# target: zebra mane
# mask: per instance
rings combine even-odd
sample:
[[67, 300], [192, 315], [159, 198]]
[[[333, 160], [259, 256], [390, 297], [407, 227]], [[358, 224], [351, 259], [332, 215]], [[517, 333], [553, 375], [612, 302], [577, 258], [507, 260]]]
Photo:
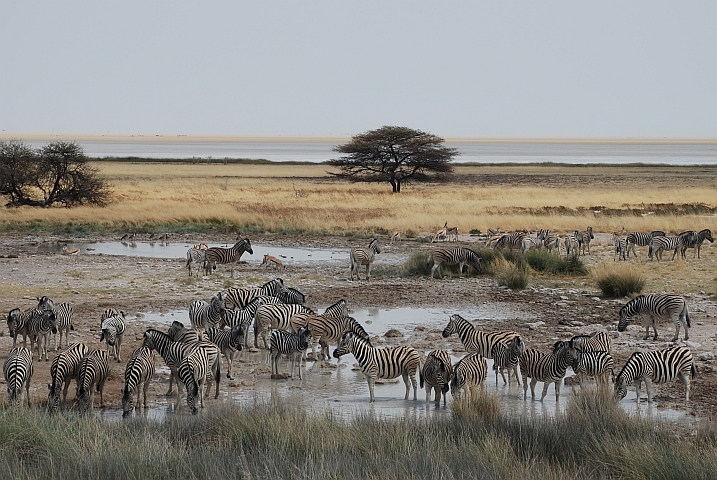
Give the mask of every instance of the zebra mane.
[[628, 359], [618, 375], [617, 374], [616, 381], [622, 377], [624, 373], [628, 366], [632, 364], [632, 362], [638, 358], [643, 356], [644, 352], [641, 351], [637, 351], [632, 353], [632, 354]]

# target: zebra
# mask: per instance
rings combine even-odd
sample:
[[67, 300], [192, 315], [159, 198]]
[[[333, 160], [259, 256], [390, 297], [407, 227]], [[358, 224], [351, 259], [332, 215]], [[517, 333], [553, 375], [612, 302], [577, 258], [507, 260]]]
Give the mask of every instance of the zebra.
[[360, 280], [360, 275], [359, 270], [361, 265], [366, 265], [366, 280], [370, 282], [370, 274], [371, 266], [374, 260], [375, 254], [380, 254], [381, 250], [377, 238], [373, 238], [367, 248], [359, 247], [352, 248], [350, 252], [350, 280], [353, 281], [354, 271], [356, 274], [357, 280]]
[[695, 248], [695, 257], [701, 260], [700, 252], [701, 246], [704, 240], [709, 240], [712, 244], [714, 241], [710, 229], [705, 229], [698, 232], [692, 232], [693, 234], [685, 239], [685, 241], [681, 249], [681, 254], [682, 258], [685, 258], [687, 248]]
[[[218, 398], [219, 390], [219, 385], [221, 376], [219, 364], [219, 350], [212, 342], [201, 342], [193, 347], [189, 354], [182, 358], [177, 368], [177, 374], [184, 384], [187, 392], [187, 403], [193, 415], [198, 413], [196, 406], [196, 399], [199, 398], [202, 409], [204, 406], [203, 400], [205, 396], [208, 396], [212, 381], [216, 381], [216, 391], [215, 398]], [[206, 386], [206, 394], [202, 396], [202, 393]]]
[[543, 243], [548, 252], [552, 253], [552, 251], [554, 248], [557, 250], [557, 254], [560, 255], [560, 237], [556, 234], [548, 232], [544, 238]]
[[31, 350], [25, 347], [14, 347], [9, 353], [3, 367], [4, 376], [7, 386], [8, 400], [11, 405], [23, 405], [23, 390], [25, 391], [27, 406], [31, 406], [29, 389], [31, 378], [33, 374], [33, 354]]
[[593, 230], [591, 226], [588, 226], [585, 232], [574, 231], [574, 235], [578, 242], [579, 249], [582, 255], [585, 255], [585, 249], [587, 246], [587, 253], [590, 254], [590, 243], [594, 238]]
[[674, 250], [672, 260], [674, 260], [675, 256], [685, 243], [685, 242], [691, 240], [686, 236], [661, 236], [655, 237], [651, 240], [649, 256], [652, 261], [653, 255], [658, 261], [662, 260], [663, 251], [668, 250]]
[[330, 317], [337, 318], [348, 317], [349, 313], [347, 306], [347, 303], [345, 299], [340, 299], [335, 303], [326, 308], [322, 314], [325, 317]]
[[81, 360], [79, 367], [78, 378], [77, 400], [80, 411], [83, 412], [91, 411], [94, 403], [94, 396], [95, 388], [100, 394], [100, 407], [104, 407], [103, 398], [103, 393], [104, 385], [109, 375], [109, 360], [108, 353], [103, 350], [93, 350]]
[[225, 304], [227, 309], [245, 309], [254, 298], [264, 296], [278, 297], [284, 289], [284, 284], [282, 278], [276, 278], [257, 288], [243, 288], [231, 287], [224, 291]]
[[209, 303], [201, 300], [195, 300], [190, 304], [189, 313], [190, 324], [194, 328], [212, 328], [217, 326], [220, 322], [225, 321], [226, 311], [224, 294], [220, 291], [212, 297]]
[[572, 234], [567, 234], [565, 237], [564, 242], [566, 253], [566, 257], [572, 255], [576, 256], [579, 255], [579, 247], [580, 245], [576, 235], [578, 232], [576, 231]]
[[498, 239], [495, 243], [493, 249], [496, 250], [501, 250], [507, 247], [510, 251], [514, 250], [518, 250], [522, 249], [523, 241], [528, 235], [524, 232], [513, 232], [511, 233], [505, 234]]
[[180, 322], [175, 320], [169, 328], [167, 334], [172, 342], [193, 343], [199, 342], [204, 340], [204, 336], [205, 330], [198, 328], [187, 328]]
[[454, 373], [450, 383], [451, 393], [456, 400], [460, 400], [465, 389], [466, 391], [466, 401], [470, 401], [473, 398], [478, 399], [477, 388], [480, 384], [485, 392], [485, 382], [487, 375], [487, 363], [485, 358], [479, 354], [475, 353], [469, 353], [453, 366]]
[[493, 346], [498, 342], [508, 342], [514, 338], [519, 337], [518, 333], [511, 331], [499, 331], [486, 333], [478, 330], [467, 320], [456, 314], [450, 316], [448, 324], [442, 332], [442, 336], [446, 338], [455, 333], [459, 336], [467, 352], [472, 353], [477, 353], [486, 358], [492, 358], [492, 354]]
[[485, 245], [484, 243], [484, 247], [493, 248], [495, 248], [495, 246], [500, 239], [507, 234], [503, 233], [496, 233], [490, 234], [490, 230], [488, 235]]
[[29, 335], [28, 328], [31, 319], [36, 309], [32, 308], [21, 311], [19, 308], [13, 308], [8, 314], [7, 323], [9, 335], [13, 340], [13, 343], [12, 347], [15, 348], [18, 335], [23, 335], [23, 346], [26, 346], [26, 340]]
[[172, 394], [173, 384], [174, 380], [177, 380], [178, 397], [181, 395], [181, 384], [177, 375], [177, 369], [182, 359], [196, 347], [197, 343], [192, 343], [172, 342], [168, 334], [155, 329], [149, 329], [145, 331], [142, 345], [158, 352], [165, 362], [170, 371], [169, 388], [165, 395], [168, 396]]
[[301, 327], [297, 333], [292, 333], [282, 330], [275, 330], [271, 332], [269, 355], [272, 368], [272, 378], [279, 376], [278, 359], [279, 355], [286, 354], [290, 356], [291, 360], [291, 376], [293, 379], [295, 364], [298, 358], [299, 370], [299, 379], [302, 379], [301, 367], [302, 365], [302, 353], [305, 352], [311, 341], [312, 333], [309, 327]]
[[491, 355], [494, 361], [493, 368], [495, 371], [495, 384], [498, 385], [498, 374], [500, 373], [505, 386], [506, 380], [503, 370], [508, 369], [508, 379], [507, 383], [510, 388], [511, 380], [511, 372], [515, 377], [520, 387], [520, 380], [518, 370], [519, 357], [523, 352], [525, 348], [524, 343], [520, 337], [515, 337], [506, 342], [499, 341], [494, 344], [491, 350]]
[[279, 300], [287, 304], [293, 304], [306, 305], [306, 296], [298, 290], [294, 288], [289, 287], [284, 289], [278, 296]]
[[530, 386], [532, 399], [535, 400], [535, 386], [538, 381], [544, 382], [543, 390], [540, 401], [542, 402], [547, 394], [550, 383], [555, 383], [555, 388], [556, 402], [559, 400], [560, 388], [562, 380], [565, 375], [567, 368], [572, 365], [577, 356], [577, 352], [573, 346], [569, 341], [559, 341], [554, 344], [552, 352], [548, 354], [532, 348], [526, 348], [519, 359], [519, 364], [523, 381], [524, 396], [524, 400], [527, 400], [527, 395], [528, 383], [527, 378], [531, 377]]
[[[151, 380], [155, 370], [154, 361], [154, 352], [150, 349], [144, 346], [140, 346], [133, 354], [126, 366], [125, 371], [125, 384], [122, 390], [123, 418], [125, 418], [131, 414], [135, 407], [134, 395], [136, 391], [138, 409], [142, 405], [147, 409], [147, 391]], [[143, 399], [142, 403], [139, 398]]]
[[574, 348], [580, 352], [603, 352], [610, 353], [612, 345], [611, 337], [609, 333], [602, 331], [597, 331], [589, 335], [579, 335], [573, 336], [570, 340]]
[[615, 382], [615, 397], [619, 402], [627, 395], [627, 387], [634, 383], [636, 388], [636, 402], [640, 402], [640, 389], [642, 381], [645, 382], [649, 404], [652, 402], [652, 384], [670, 382], [679, 377], [685, 387], [685, 402], [689, 402], [690, 386], [690, 375], [693, 380], [697, 374], [691, 351], [687, 347], [678, 346], [662, 350], [647, 352], [634, 352], [619, 373]]
[[50, 309], [55, 313], [56, 321], [56, 327], [58, 331], [60, 343], [57, 343], [57, 335], [54, 336], [55, 350], [57, 353], [62, 344], [63, 331], [65, 335], [65, 346], [69, 346], [69, 331], [75, 329], [72, 322], [73, 308], [69, 303], [62, 303], [55, 305], [46, 295], [38, 299], [38, 309]]
[[613, 242], [615, 249], [614, 262], [619, 258], [624, 261], [628, 260], [627, 259], [627, 242], [626, 237], [618, 235], [614, 233], [613, 236]]
[[212, 247], [206, 249], [205, 253], [206, 257], [205, 266], [205, 271], [206, 275], [210, 274], [212, 270], [216, 270], [217, 264], [231, 264], [231, 278], [233, 278], [233, 273], [234, 267], [239, 261], [242, 254], [246, 251], [253, 256], [253, 252], [249, 238], [244, 238], [244, 239], [236, 242], [234, 246], [230, 248]]
[[[598, 387], [605, 386], [614, 375], [614, 362], [613, 358], [609, 353], [602, 351], [594, 351], [588, 352], [577, 350], [577, 355], [571, 366], [577, 378], [577, 383], [582, 387], [585, 376], [595, 377]], [[574, 391], [574, 383], [572, 388]]]
[[264, 348], [269, 348], [266, 336], [269, 329], [287, 330], [290, 326], [291, 317], [295, 314], [300, 313], [306, 313], [313, 314], [314, 311], [302, 305], [290, 304], [262, 304], [257, 308], [254, 319], [254, 347], [258, 349], [258, 338], [261, 334], [264, 344]]
[[100, 318], [100, 323], [101, 323], [106, 319], [115, 316], [120, 316], [124, 319], [126, 317], [125, 312], [122, 311], [112, 307], [104, 310]]
[[433, 388], [435, 397], [434, 401], [437, 406], [440, 405], [441, 395], [443, 399], [444, 408], [446, 404], [446, 395], [449, 390], [449, 385], [453, 375], [453, 366], [448, 352], [444, 350], [434, 350], [429, 353], [425, 362], [419, 370], [419, 386], [426, 389], [426, 403], [430, 403], [431, 391]]
[[78, 377], [80, 364], [82, 360], [89, 352], [89, 348], [83, 343], [74, 343], [58, 354], [54, 358], [50, 368], [50, 374], [52, 381], [48, 386], [48, 408], [51, 412], [55, 412], [59, 409], [60, 399], [60, 393], [62, 390], [62, 402], [66, 402], [67, 392], [69, 388], [69, 383], [74, 379], [79, 389]]
[[292, 316], [290, 322], [291, 330], [296, 333], [302, 328], [306, 327], [310, 328], [312, 335], [310, 342], [310, 350], [314, 355], [314, 350], [313, 346], [315, 340], [319, 342], [321, 358], [330, 358], [329, 351], [329, 342], [335, 342], [338, 344], [345, 333], [350, 331], [364, 339], [371, 345], [370, 337], [361, 324], [352, 317], [331, 317], [324, 314], [320, 315], [312, 314], [299, 314]]
[[237, 325], [228, 330], [214, 328], [206, 330], [206, 338], [217, 346], [219, 350], [225, 357], [227, 364], [227, 379], [234, 380], [232, 376], [232, 363], [237, 352], [242, 350], [244, 342], [245, 332], [241, 325]]
[[245, 333], [244, 338], [244, 347], [249, 348], [248, 340], [249, 336], [247, 333], [256, 315], [256, 311], [260, 305], [267, 304], [281, 304], [281, 301], [276, 297], [262, 296], [260, 297], [255, 297], [243, 310], [226, 310], [226, 317], [224, 322], [220, 322], [219, 328], [241, 326]]
[[107, 345], [107, 354], [109, 354], [111, 349], [114, 357], [118, 363], [121, 362], [121, 347], [126, 327], [123, 315], [114, 315], [114, 316], [104, 319], [101, 324], [101, 329], [100, 342], [106, 339]]
[[187, 256], [186, 266], [189, 272], [190, 279], [192, 275], [192, 265], [196, 263], [196, 264], [201, 265], [201, 269], [197, 269], [197, 277], [201, 276], [203, 270], [205, 273], [207, 270], [207, 264], [206, 249], [202, 249], [194, 247], [187, 250], [186, 258]]
[[521, 245], [521, 251], [524, 252], [533, 249], [540, 249], [543, 247], [543, 243], [545, 239], [549, 233], [549, 230], [540, 229], [535, 237], [527, 235], [523, 238]]
[[32, 314], [27, 326], [27, 330], [31, 343], [31, 351], [34, 351], [34, 345], [37, 341], [37, 348], [40, 362], [45, 356], [45, 361], [49, 361], [47, 349], [49, 342], [49, 337], [50, 333], [57, 334], [55, 313], [51, 310], [43, 310], [35, 309]]
[[660, 236], [665, 236], [665, 231], [654, 231], [650, 232], [631, 232], [626, 236], [627, 248], [627, 258], [632, 250], [633, 255], [637, 257], [635, 246], [645, 247], [644, 246], [650, 247], [649, 252], [649, 256], [652, 257], [652, 251], [650, 245], [653, 238]]
[[392, 379], [401, 375], [406, 387], [405, 400], [408, 400], [411, 384], [413, 388], [413, 399], [417, 400], [417, 384], [415, 375], [420, 363], [420, 355], [416, 349], [406, 346], [400, 346], [381, 348], [372, 347], [369, 342], [352, 332], [346, 332], [343, 336], [338, 347], [333, 353], [334, 358], [339, 358], [343, 355], [351, 353], [356, 359], [367, 380], [370, 396], [370, 403], [375, 402], [374, 389], [376, 378]]
[[467, 264], [473, 267], [478, 273], [482, 273], [482, 259], [471, 249], [463, 247], [438, 247], [433, 250], [428, 260], [429, 264], [433, 259], [433, 266], [431, 270], [431, 279], [437, 270], [442, 279], [442, 264], [453, 265], [459, 265], [459, 274], [463, 275], [463, 267]]
[[654, 331], [653, 340], [657, 340], [658, 334], [656, 327], [656, 317], [664, 317], [673, 318], [675, 325], [675, 333], [672, 339], [673, 343], [677, 341], [679, 336], [680, 325], [684, 325], [685, 332], [684, 339], [686, 342], [689, 338], [689, 330], [691, 323], [688, 308], [685, 301], [681, 296], [672, 294], [651, 294], [647, 295], [640, 295], [631, 300], [621, 308], [619, 313], [620, 317], [618, 325], [618, 331], [623, 332], [633, 316], [641, 314], [648, 314], [644, 321], [645, 329], [644, 341], [649, 337], [649, 328], [651, 323]]

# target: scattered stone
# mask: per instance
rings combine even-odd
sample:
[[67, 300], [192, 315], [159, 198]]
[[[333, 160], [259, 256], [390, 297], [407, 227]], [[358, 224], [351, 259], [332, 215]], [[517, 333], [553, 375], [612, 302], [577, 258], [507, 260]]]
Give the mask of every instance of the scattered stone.
[[536, 329], [545, 325], [545, 322], [541, 321], [537, 321], [537, 322], [530, 323], [526, 323], [525, 326], [531, 330], [536, 330]]
[[712, 360], [716, 357], [715, 356], [713, 353], [709, 352], [703, 352], [698, 356], [698, 360], [703, 361], [707, 361]]
[[399, 338], [404, 336], [399, 330], [395, 329], [389, 329], [384, 335], [385, 337], [390, 338]]

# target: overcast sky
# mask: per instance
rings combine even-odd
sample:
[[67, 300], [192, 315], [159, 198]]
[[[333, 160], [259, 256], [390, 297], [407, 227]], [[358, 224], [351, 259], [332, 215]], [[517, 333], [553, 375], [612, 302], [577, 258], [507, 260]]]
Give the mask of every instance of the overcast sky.
[[11, 132], [275, 135], [355, 134], [384, 125], [402, 125], [444, 136], [643, 136], [652, 137], [717, 137], [717, 2], [574, 2], [484, 2], [306, 1], [271, 2], [254, 1], [188, 2], [168, 1], [74, 2], [5, 0], [0, 3], [0, 130]]

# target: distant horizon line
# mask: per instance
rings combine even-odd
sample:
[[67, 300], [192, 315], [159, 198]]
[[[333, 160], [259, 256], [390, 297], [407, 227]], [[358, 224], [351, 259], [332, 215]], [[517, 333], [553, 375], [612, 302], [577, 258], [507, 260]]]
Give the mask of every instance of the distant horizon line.
[[[196, 143], [331, 143], [350, 141], [352, 135], [238, 135], [216, 134], [163, 134], [71, 133], [35, 132], [9, 132], [1, 131], [0, 142], [15, 139], [23, 141], [49, 141], [58, 140], [84, 142], [133, 142], [154, 143], [159, 142]], [[570, 136], [559, 137], [511, 136], [441, 136], [448, 143], [496, 143], [593, 144], [658, 144], [675, 145], [686, 144], [717, 145], [717, 137], [622, 137], [612, 136], [608, 137]]]

